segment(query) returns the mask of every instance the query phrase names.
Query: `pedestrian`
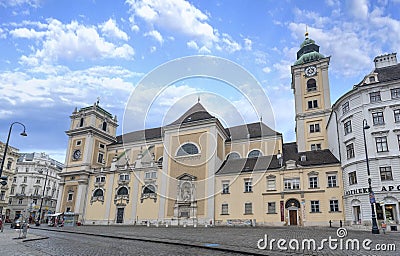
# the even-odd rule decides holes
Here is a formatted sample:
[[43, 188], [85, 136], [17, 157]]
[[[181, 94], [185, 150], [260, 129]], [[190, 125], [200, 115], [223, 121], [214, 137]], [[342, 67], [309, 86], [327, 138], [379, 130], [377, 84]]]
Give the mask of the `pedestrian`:
[[3, 222], [1, 217], [0, 220], [0, 231], [3, 232]]
[[385, 225], [387, 224], [383, 221], [381, 225], [383, 234], [385, 234], [387, 225]]

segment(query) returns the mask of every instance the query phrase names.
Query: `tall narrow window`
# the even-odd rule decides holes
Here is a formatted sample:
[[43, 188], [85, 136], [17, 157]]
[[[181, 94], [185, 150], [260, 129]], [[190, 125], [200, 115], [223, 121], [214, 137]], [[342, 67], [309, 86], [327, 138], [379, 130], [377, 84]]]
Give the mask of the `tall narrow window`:
[[377, 137], [375, 138], [376, 142], [377, 153], [378, 152], [387, 152], [388, 150], [387, 137], [385, 136], [381, 136], [383, 137]]
[[381, 101], [381, 97], [380, 92], [373, 92], [371, 93], [370, 94], [370, 102], [377, 102]]
[[349, 102], [345, 102], [342, 106], [342, 112], [343, 114], [347, 113], [350, 109], [349, 106]]
[[344, 134], [346, 135], [352, 132], [351, 120], [349, 120], [345, 122], [344, 125]]
[[244, 191], [245, 193], [252, 192], [252, 180], [250, 179], [245, 179], [244, 182]]
[[356, 171], [352, 171], [354, 172], [350, 172], [348, 175], [349, 177], [349, 185], [357, 184], [357, 180]]
[[79, 127], [83, 127], [84, 122], [84, 118], [81, 118], [80, 120]]
[[229, 205], [227, 204], [222, 204], [221, 211], [221, 215], [228, 215], [229, 213], [228, 214]]
[[396, 123], [400, 122], [400, 109], [396, 109], [395, 111], [394, 109], [394, 120]]
[[314, 79], [309, 79], [307, 82], [307, 91], [309, 92], [316, 91], [317, 89], [316, 80]]
[[400, 88], [393, 88], [395, 89], [391, 89], [391, 98], [394, 99], [400, 98]]
[[333, 212], [339, 212], [339, 201], [337, 200], [330, 200], [330, 211]]
[[245, 214], [252, 214], [253, 213], [252, 208], [252, 203], [245, 203]]
[[354, 158], [355, 156], [354, 145], [355, 144], [351, 143], [347, 145], [346, 146], [347, 159]]
[[392, 171], [390, 166], [386, 166], [388, 167], [381, 167], [379, 168], [380, 170], [381, 181], [393, 180]]
[[107, 131], [107, 123], [105, 120], [102, 125], [102, 129], [103, 131]]
[[384, 117], [383, 112], [374, 112], [376, 113], [372, 113], [373, 121], [373, 125], [383, 125], [384, 123]]
[[320, 212], [320, 209], [319, 200], [311, 200], [311, 211], [312, 213], [316, 213]]

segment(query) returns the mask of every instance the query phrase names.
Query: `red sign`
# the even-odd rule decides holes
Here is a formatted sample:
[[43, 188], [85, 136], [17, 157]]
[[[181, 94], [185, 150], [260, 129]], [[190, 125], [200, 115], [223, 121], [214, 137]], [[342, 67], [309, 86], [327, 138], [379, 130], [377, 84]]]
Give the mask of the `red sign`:
[[280, 201], [280, 208], [281, 220], [283, 223], [284, 219], [284, 201]]

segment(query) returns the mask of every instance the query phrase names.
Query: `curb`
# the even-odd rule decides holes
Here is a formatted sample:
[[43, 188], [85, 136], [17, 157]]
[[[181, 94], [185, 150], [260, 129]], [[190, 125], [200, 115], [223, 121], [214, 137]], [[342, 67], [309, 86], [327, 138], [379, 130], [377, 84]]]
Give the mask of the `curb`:
[[47, 239], [50, 237], [39, 237], [35, 238], [31, 238], [23, 239], [22, 242], [27, 242], [41, 240]]

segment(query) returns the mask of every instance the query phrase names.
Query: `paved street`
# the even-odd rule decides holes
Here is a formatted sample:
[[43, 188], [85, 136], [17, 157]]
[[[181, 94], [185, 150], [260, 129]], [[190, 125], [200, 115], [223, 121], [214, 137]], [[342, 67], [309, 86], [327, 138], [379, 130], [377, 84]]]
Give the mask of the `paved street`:
[[[140, 255], [250, 255], [254, 254], [263, 255], [400, 255], [400, 233], [373, 235], [369, 232], [348, 230], [348, 235], [343, 238], [343, 248], [345, 248], [346, 239], [359, 239], [361, 248], [362, 239], [370, 239], [374, 242], [369, 246], [374, 247], [377, 243], [395, 244], [397, 251], [377, 252], [379, 251], [351, 250], [329, 249], [327, 242], [324, 250], [318, 251], [299, 250], [283, 251], [278, 249], [275, 242], [272, 252], [269, 248], [263, 250], [257, 249], [257, 241], [267, 234], [269, 242], [273, 239], [286, 239], [289, 243], [289, 239], [299, 239], [314, 238], [318, 244], [323, 238], [337, 239], [336, 228], [300, 228], [296, 227], [274, 228], [270, 227], [266, 228], [232, 228], [222, 227], [206, 228], [202, 227], [194, 228], [123, 226], [88, 226], [69, 228], [49, 228], [43, 225], [40, 229], [30, 228], [27, 239], [39, 239], [45, 237], [50, 237], [42, 240], [26, 241], [11, 239], [12, 236], [18, 237], [17, 232], [6, 227], [4, 234], [0, 234], [0, 245], [3, 249], [1, 255]], [[203, 248], [210, 246], [212, 250]]]

